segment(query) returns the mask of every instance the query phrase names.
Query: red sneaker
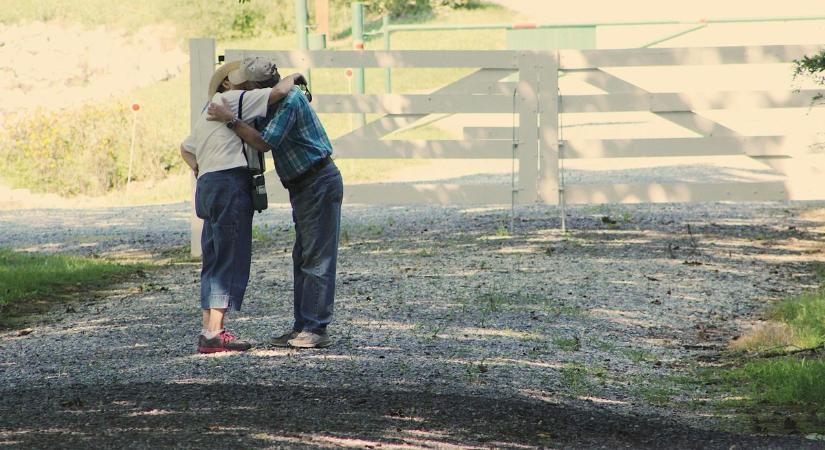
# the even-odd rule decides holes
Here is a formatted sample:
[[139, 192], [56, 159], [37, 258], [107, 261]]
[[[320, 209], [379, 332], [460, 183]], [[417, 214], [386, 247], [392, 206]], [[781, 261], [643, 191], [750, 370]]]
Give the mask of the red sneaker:
[[202, 334], [199, 339], [198, 348], [198, 353], [213, 353], [235, 351], [246, 351], [251, 348], [251, 344], [245, 341], [238, 340], [231, 332], [224, 330], [223, 332], [211, 339], [207, 339]]

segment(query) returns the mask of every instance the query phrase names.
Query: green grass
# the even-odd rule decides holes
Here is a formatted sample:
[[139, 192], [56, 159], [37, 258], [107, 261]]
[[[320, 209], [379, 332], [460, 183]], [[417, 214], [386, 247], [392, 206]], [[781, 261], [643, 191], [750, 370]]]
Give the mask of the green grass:
[[655, 361], [655, 355], [645, 350], [632, 348], [623, 349], [619, 352], [635, 363], [639, 363], [647, 361]]
[[587, 370], [579, 364], [571, 363], [567, 363], [559, 370], [559, 377], [562, 381], [562, 385], [574, 395], [579, 396], [591, 394], [592, 386], [587, 377]]
[[774, 307], [771, 315], [773, 319], [785, 323], [790, 326], [793, 331], [794, 337], [793, 345], [799, 348], [808, 348], [820, 346], [825, 342], [825, 288], [809, 293], [803, 294], [793, 298], [782, 301]]
[[59, 255], [42, 255], [16, 252], [6, 249], [0, 249], [0, 323], [0, 327], [12, 325], [22, 317], [30, 314], [45, 311], [59, 297], [72, 292], [80, 292], [103, 286], [115, 280], [121, 279], [144, 266], [137, 264], [121, 264], [99, 259]]
[[779, 405], [812, 407], [816, 410], [825, 409], [825, 384], [822, 379], [825, 374], [825, 360], [788, 357], [777, 359], [751, 361], [740, 368], [729, 370], [726, 379], [733, 383], [743, 383], [753, 400]]
[[[771, 321], [747, 334], [733, 344], [734, 350], [756, 351], [760, 355], [770, 354], [775, 357], [745, 356], [744, 361], [738, 361], [734, 367], [714, 370], [710, 375], [723, 391], [741, 394], [740, 398], [728, 402], [734, 406], [750, 412], [754, 421], [767, 428], [789, 430], [788, 423], [795, 424], [792, 429], [822, 430], [825, 425], [825, 417], [820, 412], [825, 410], [825, 361], [822, 349], [825, 338], [825, 289], [821, 288], [814, 291], [783, 300], [769, 310], [768, 315]], [[805, 353], [782, 356], [782, 351], [801, 350]]]
[[561, 350], [566, 351], [579, 351], [581, 348], [580, 338], [576, 337], [567, 338], [563, 337], [553, 338], [553, 344]]

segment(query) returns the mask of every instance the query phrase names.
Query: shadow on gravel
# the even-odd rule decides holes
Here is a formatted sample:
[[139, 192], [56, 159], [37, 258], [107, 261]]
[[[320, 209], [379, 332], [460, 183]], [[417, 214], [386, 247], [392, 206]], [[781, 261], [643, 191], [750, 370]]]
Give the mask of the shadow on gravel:
[[301, 448], [343, 447], [376, 448], [428, 448], [480, 446], [502, 448], [663, 448], [730, 449], [733, 444], [740, 448], [823, 448], [811, 442], [796, 438], [741, 436], [686, 427], [659, 419], [622, 415], [590, 405], [585, 409], [574, 406], [544, 403], [524, 398], [488, 398], [471, 396], [439, 395], [425, 392], [333, 389], [294, 385], [171, 384], [148, 383], [136, 385], [75, 386], [59, 392], [48, 389], [1, 391], [0, 447], [25, 448], [254, 448], [278, 447]]

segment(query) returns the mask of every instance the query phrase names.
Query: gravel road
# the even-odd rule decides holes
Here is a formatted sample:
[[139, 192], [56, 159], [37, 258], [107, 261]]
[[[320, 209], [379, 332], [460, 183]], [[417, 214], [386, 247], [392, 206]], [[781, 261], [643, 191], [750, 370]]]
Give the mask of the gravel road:
[[[770, 301], [815, 286], [811, 264], [825, 260], [822, 203], [598, 206], [568, 209], [570, 233], [561, 234], [556, 207], [519, 207], [513, 234], [508, 233], [508, 208], [386, 207], [345, 206], [332, 348], [318, 351], [281, 350], [266, 345], [267, 340], [289, 327], [291, 311], [290, 210], [276, 206], [255, 218], [254, 274], [243, 311], [228, 320], [234, 332], [259, 344], [250, 353], [206, 356], [193, 352], [200, 319], [197, 302], [199, 262], [178, 258], [104, 294], [90, 293], [71, 308], [54, 310], [25, 337], [10, 329], [0, 334], [0, 447], [9, 448], [364, 448], [825, 448], [824, 444], [795, 436], [760, 435], [751, 425], [695, 400], [719, 395], [689, 380], [696, 368], [709, 364], [734, 336], [751, 326]], [[183, 204], [110, 209], [0, 211], [0, 247], [109, 257], [163, 255], [188, 243], [188, 206]]]

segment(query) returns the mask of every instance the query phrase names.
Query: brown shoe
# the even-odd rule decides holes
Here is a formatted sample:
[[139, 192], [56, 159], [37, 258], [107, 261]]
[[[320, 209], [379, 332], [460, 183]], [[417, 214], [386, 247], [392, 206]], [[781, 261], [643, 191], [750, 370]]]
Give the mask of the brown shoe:
[[317, 333], [307, 331], [303, 331], [294, 338], [287, 342], [291, 346], [301, 348], [322, 348], [330, 346], [332, 342], [326, 331], [324, 331]]
[[202, 334], [200, 337], [198, 347], [198, 353], [212, 353], [236, 351], [246, 351], [251, 348], [251, 344], [245, 341], [238, 340], [231, 332], [224, 330], [223, 332], [211, 339], [206, 339]]
[[272, 345], [276, 347], [290, 347], [288, 341], [297, 337], [301, 333], [297, 331], [292, 331], [282, 335], [271, 340]]

